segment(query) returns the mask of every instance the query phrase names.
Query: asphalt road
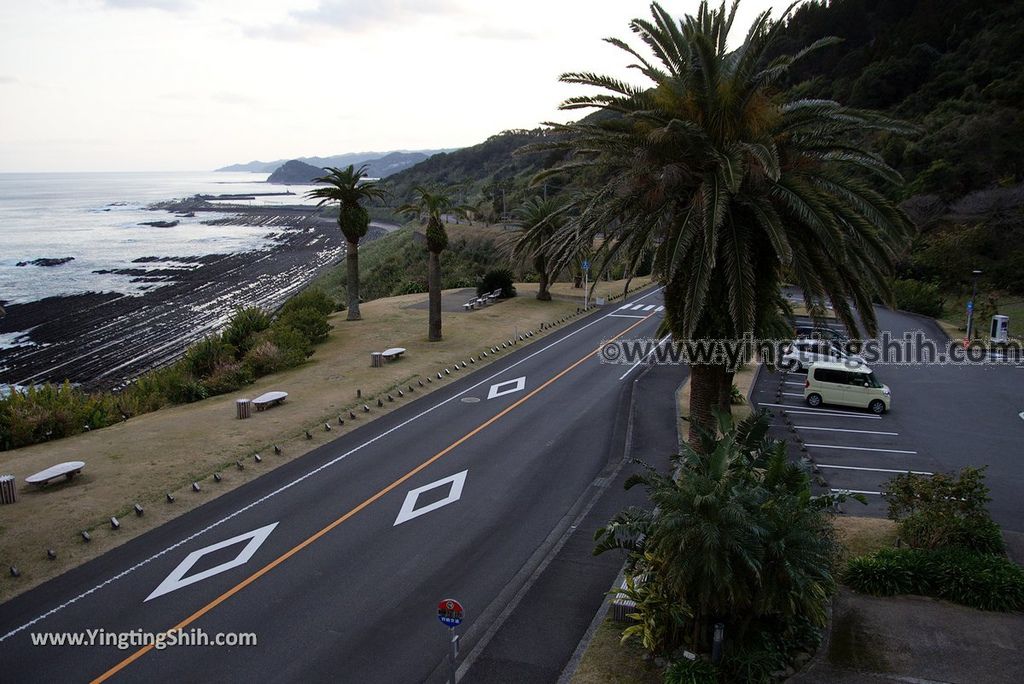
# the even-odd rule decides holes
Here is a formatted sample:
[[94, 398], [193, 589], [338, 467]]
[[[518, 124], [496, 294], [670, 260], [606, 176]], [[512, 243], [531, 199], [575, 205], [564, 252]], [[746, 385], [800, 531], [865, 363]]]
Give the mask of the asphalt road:
[[[633, 383], [644, 370], [601, 364], [594, 353], [601, 342], [620, 336], [652, 337], [660, 320], [660, 292], [650, 291], [631, 298], [628, 309], [615, 304], [438, 390], [0, 606], [0, 679], [19, 682], [101, 680], [416, 682], [443, 679], [447, 633], [435, 615], [438, 600], [453, 596], [467, 608], [460, 631], [462, 655], [487, 664], [503, 630], [516, 629], [513, 598], [522, 609], [537, 605], [536, 632], [558, 631], [561, 607], [543, 602], [564, 554], [584, 551], [574, 530], [592, 512], [614, 511], [618, 501], [604, 498], [622, 473], [614, 467], [630, 432], [621, 417], [638, 414]], [[100, 639], [131, 632], [161, 633], [176, 627], [186, 634], [255, 633], [257, 647], [33, 646], [33, 635], [92, 632]], [[643, 399], [637, 421], [647, 405], [675, 430], [670, 396]], [[536, 681], [548, 681], [565, 655], [547, 657]], [[678, 384], [680, 370], [658, 369], [651, 380]], [[574, 648], [579, 634], [566, 632], [560, 640]], [[581, 564], [574, 569], [583, 578], [589, 570]]]
[[[898, 472], [954, 473], [966, 466], [987, 466], [986, 481], [991, 490], [990, 512], [1003, 529], [1024, 533], [1024, 470], [1020, 467], [1024, 449], [1024, 422], [1018, 414], [1024, 410], [1024, 367], [998, 364], [959, 365], [928, 363], [906, 363], [901, 351], [890, 363], [870, 363], [880, 380], [892, 388], [892, 409], [880, 418], [864, 411], [841, 406], [823, 406], [820, 411], [808, 408], [803, 400], [804, 373], [761, 373], [753, 396], [758, 405], [774, 410], [774, 435], [790, 440], [793, 456], [809, 455], [828, 488], [863, 492], [868, 500], [867, 507], [852, 501], [844, 507], [851, 514], [885, 517], [888, 507], [880, 493], [885, 483]], [[879, 331], [890, 331], [896, 338], [919, 331], [945, 348], [948, 338], [932, 320], [878, 307]], [[780, 411], [785, 411], [796, 431], [789, 430]], [[807, 450], [801, 453], [796, 438], [802, 439]]]

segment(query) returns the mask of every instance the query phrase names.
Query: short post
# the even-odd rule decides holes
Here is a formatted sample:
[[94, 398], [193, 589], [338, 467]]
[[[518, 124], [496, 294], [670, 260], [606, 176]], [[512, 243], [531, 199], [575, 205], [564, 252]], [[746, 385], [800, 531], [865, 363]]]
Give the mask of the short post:
[[383, 356], [382, 352], [371, 352], [371, 367], [383, 367]]
[[714, 627], [712, 649], [712, 663], [717, 665], [721, 662], [722, 656], [724, 636], [724, 623], [715, 623]]
[[6, 474], [0, 476], [0, 504], [12, 504], [17, 502], [16, 479], [14, 475]]
[[236, 402], [236, 413], [238, 419], [246, 419], [251, 416], [252, 406], [251, 400], [247, 399], [238, 399]]
[[449, 630], [449, 654], [450, 680], [451, 684], [456, 684], [456, 660], [458, 653], [458, 637], [455, 633], [455, 628], [451, 627]]

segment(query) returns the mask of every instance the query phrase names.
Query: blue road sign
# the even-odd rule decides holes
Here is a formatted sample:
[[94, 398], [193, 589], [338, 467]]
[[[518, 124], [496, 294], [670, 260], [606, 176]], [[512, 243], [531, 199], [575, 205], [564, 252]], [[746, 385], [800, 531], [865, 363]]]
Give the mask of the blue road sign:
[[590, 264], [589, 260], [584, 260], [582, 263], [582, 269], [589, 272]]
[[974, 305], [973, 301], [972, 300], [967, 302], [967, 311], [969, 312], [973, 311]]

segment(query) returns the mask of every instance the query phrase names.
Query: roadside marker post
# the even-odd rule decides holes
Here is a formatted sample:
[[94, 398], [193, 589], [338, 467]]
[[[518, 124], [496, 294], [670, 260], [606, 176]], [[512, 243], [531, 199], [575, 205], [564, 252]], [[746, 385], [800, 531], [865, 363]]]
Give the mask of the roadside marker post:
[[584, 274], [584, 291], [585, 298], [584, 305], [584, 309], [588, 309], [589, 299], [589, 271], [590, 265], [589, 260], [583, 260], [582, 267]]
[[450, 672], [450, 684], [456, 684], [456, 661], [458, 653], [458, 637], [455, 633], [455, 628], [460, 625], [464, 617], [464, 610], [462, 606], [456, 599], [446, 598], [439, 602], [437, 610], [438, 619], [448, 628], [449, 638], [448, 651], [448, 657]]

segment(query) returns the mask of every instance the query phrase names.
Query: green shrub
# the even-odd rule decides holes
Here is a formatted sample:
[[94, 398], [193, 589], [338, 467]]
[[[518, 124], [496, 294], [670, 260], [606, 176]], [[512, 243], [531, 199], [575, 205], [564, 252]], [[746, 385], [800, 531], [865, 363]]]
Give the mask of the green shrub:
[[275, 328], [284, 329], [294, 329], [307, 339], [312, 345], [326, 340], [331, 328], [325, 314], [313, 308], [300, 308], [282, 312], [275, 324]]
[[270, 327], [271, 321], [270, 317], [259, 308], [251, 307], [238, 310], [232, 317], [222, 336], [223, 340], [235, 348], [237, 357], [241, 358], [250, 350], [255, 342], [257, 335]]
[[284, 352], [273, 342], [262, 336], [243, 358], [243, 362], [248, 366], [255, 377], [259, 377], [270, 374], [292, 365], [297, 365], [301, 360], [293, 364], [287, 364]]
[[881, 596], [908, 593], [938, 597], [984, 610], [1012, 611], [1024, 608], [1024, 570], [1004, 557], [961, 548], [947, 548], [934, 550], [904, 548], [883, 550], [873, 554], [852, 559], [847, 566], [845, 581], [854, 591]]
[[1001, 554], [1005, 553], [1005, 543], [999, 525], [986, 516], [974, 516], [966, 517], [938, 514], [927, 511], [921, 511], [911, 515], [899, 522], [900, 537], [912, 547], [921, 548], [959, 547], [986, 553]]
[[282, 315], [292, 312], [305, 309], [311, 309], [317, 311], [326, 317], [336, 310], [337, 306], [333, 299], [319, 289], [313, 288], [304, 291], [289, 299], [284, 305], [281, 310]]
[[905, 566], [902, 555], [888, 552], [892, 551], [887, 549], [871, 555], [854, 558], [849, 561], [844, 579], [851, 588], [858, 592], [876, 596], [889, 596], [900, 594], [912, 593], [915, 586], [915, 579], [910, 569]]
[[235, 349], [218, 335], [209, 335], [190, 347], [186, 353], [183, 360], [185, 367], [193, 376], [201, 378], [210, 375], [217, 366], [235, 359]]
[[894, 279], [892, 283], [893, 294], [897, 308], [935, 318], [942, 316], [944, 300], [938, 286], [933, 284], [910, 279]]
[[509, 298], [517, 296], [514, 286], [514, 277], [512, 271], [506, 268], [489, 270], [483, 277], [477, 287], [477, 291], [478, 295], [483, 295], [500, 289], [502, 298]]
[[701, 659], [690, 660], [684, 657], [671, 663], [666, 669], [663, 680], [665, 684], [712, 684], [718, 681], [718, 669], [708, 661]]
[[253, 382], [254, 376], [251, 366], [238, 362], [229, 362], [218, 365], [209, 376], [201, 382], [206, 389], [209, 397], [233, 391]]
[[293, 327], [274, 326], [268, 332], [266, 340], [274, 344], [281, 352], [282, 368], [293, 367], [302, 363], [313, 354], [313, 344], [308, 337]]

